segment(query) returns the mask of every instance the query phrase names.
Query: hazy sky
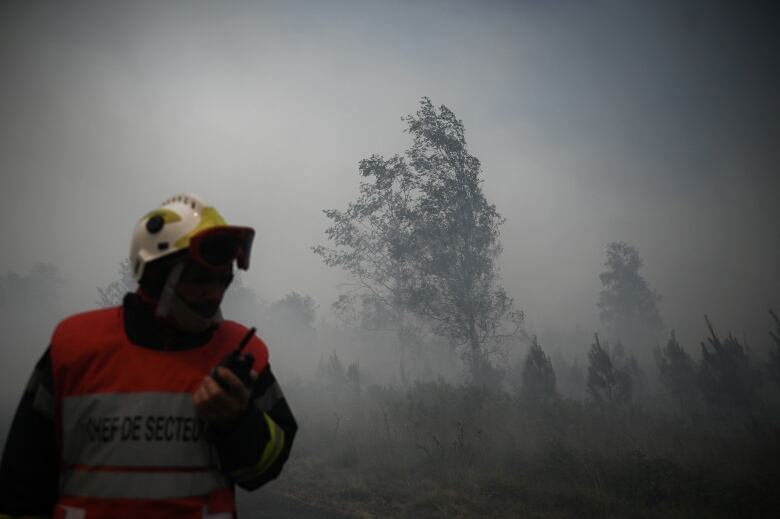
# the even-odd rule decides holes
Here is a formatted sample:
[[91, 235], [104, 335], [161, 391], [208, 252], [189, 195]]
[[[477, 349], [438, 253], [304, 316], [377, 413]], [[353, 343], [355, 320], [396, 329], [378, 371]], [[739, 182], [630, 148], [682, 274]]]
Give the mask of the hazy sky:
[[119, 261], [127, 254], [131, 230], [138, 218], [175, 192], [194, 191], [216, 206], [229, 222], [254, 226], [258, 231], [252, 268], [244, 280], [269, 302], [293, 290], [313, 296], [324, 309], [335, 299], [344, 276], [325, 267], [309, 248], [325, 241], [323, 208], [343, 208], [358, 192], [357, 162], [368, 155], [401, 153], [410, 143], [400, 116], [415, 112], [421, 95], [448, 106], [465, 124], [470, 151], [482, 161], [485, 193], [503, 215], [501, 279], [534, 329], [580, 326], [591, 332], [598, 326], [596, 302], [606, 243], [621, 239], [637, 247], [645, 261], [644, 277], [662, 295], [661, 314], [689, 348], [704, 336], [703, 313], [711, 314], [717, 327], [764, 344], [770, 324], [767, 307], [780, 308], [780, 62], [777, 9], [767, 2], [614, 1], [460, 2], [3, 2], [0, 8], [0, 231], [5, 241], [0, 258], [0, 272], [26, 272], [33, 262], [52, 262], [67, 278], [67, 313], [93, 307], [97, 288], [115, 279]]

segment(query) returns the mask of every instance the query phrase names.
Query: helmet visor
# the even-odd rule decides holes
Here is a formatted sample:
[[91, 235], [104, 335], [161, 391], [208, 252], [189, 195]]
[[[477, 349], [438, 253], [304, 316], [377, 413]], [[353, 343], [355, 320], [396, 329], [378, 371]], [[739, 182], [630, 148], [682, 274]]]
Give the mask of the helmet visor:
[[205, 267], [215, 269], [223, 268], [231, 264], [234, 259], [239, 269], [248, 270], [250, 261], [251, 249], [255, 232], [252, 228], [232, 226], [215, 226], [198, 233], [191, 238], [189, 250], [192, 258]]

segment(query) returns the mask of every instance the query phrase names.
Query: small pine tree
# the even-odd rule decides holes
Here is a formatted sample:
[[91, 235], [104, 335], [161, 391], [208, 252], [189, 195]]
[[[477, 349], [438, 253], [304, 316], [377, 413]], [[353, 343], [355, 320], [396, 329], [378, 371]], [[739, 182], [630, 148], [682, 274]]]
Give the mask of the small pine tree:
[[770, 309], [769, 311], [775, 323], [776, 328], [774, 332], [770, 331], [769, 333], [774, 345], [770, 352], [770, 360], [768, 367], [770, 377], [780, 388], [780, 320], [775, 312]]
[[618, 404], [630, 400], [631, 394], [631, 377], [623, 371], [615, 368], [607, 350], [601, 346], [598, 335], [595, 333], [595, 341], [591, 346], [588, 356], [589, 361], [587, 387], [589, 393], [595, 401]]
[[613, 364], [616, 369], [627, 374], [631, 380], [631, 394], [638, 395], [643, 393], [645, 384], [645, 373], [640, 367], [632, 351], [628, 350], [623, 346], [622, 342], [618, 340], [610, 351], [610, 356]]
[[556, 376], [556, 390], [562, 395], [568, 398], [575, 399], [582, 399], [585, 394], [586, 388], [585, 376], [576, 357], [570, 364], [564, 357], [560, 350], [556, 350], [551, 357], [553, 365], [553, 369]]
[[358, 361], [350, 364], [347, 369], [346, 374], [346, 379], [347, 383], [351, 386], [357, 396], [360, 396], [361, 390], [361, 375]]
[[327, 358], [323, 356], [320, 357], [317, 370], [317, 376], [321, 389], [328, 392], [332, 398], [338, 400], [352, 393], [350, 390], [350, 380], [348, 374], [348, 369], [334, 350]]
[[699, 372], [699, 381], [702, 392], [712, 410], [731, 412], [748, 410], [752, 407], [759, 382], [751, 366], [743, 346], [730, 333], [723, 341], [717, 336], [709, 319], [705, 314], [705, 320], [710, 332], [708, 340], [709, 345], [702, 341], [702, 359]]
[[696, 367], [690, 356], [680, 345], [676, 338], [674, 329], [665, 347], [660, 351], [659, 360], [660, 381], [673, 397], [677, 399], [682, 410], [689, 409], [697, 394], [698, 390], [696, 376]]
[[545, 354], [534, 335], [532, 344], [525, 358], [523, 366], [520, 393], [522, 399], [529, 402], [546, 401], [555, 397], [556, 393], [556, 377], [552, 365], [550, 357]]
[[582, 369], [579, 364], [579, 360], [575, 359], [568, 371], [569, 377], [569, 382], [571, 394], [574, 398], [580, 399], [584, 397], [586, 393], [586, 377]]

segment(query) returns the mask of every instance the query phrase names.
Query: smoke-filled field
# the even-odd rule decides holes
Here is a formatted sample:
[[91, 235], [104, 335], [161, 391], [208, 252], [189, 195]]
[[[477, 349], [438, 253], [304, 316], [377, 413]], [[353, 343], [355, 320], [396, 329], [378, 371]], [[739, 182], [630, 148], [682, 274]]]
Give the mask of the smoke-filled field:
[[[256, 329], [270, 349], [270, 363], [299, 426], [288, 464], [267, 490], [342, 515], [369, 518], [448, 517], [773, 517], [780, 508], [780, 163], [780, 77], [777, 59], [780, 11], [773, 3], [561, 1], [411, 2], [77, 2], [3, 2], [0, 6], [0, 306], [0, 439], [3, 443], [28, 379], [59, 321], [77, 312], [118, 305], [141, 285], [166, 337], [203, 330], [224, 316]], [[173, 264], [180, 259], [220, 275], [219, 295], [193, 296], [191, 271]], [[184, 218], [162, 202], [174, 194], [192, 204]], [[269, 516], [241, 493], [242, 517]]]
[[[538, 385], [539, 372], [527, 354], [505, 370], [502, 385], [478, 387], [435, 375], [437, 367], [426, 377], [376, 381], [355, 350], [321, 357], [312, 377], [286, 376], [285, 391], [302, 425], [295, 453], [276, 488], [310, 502], [363, 517], [768, 517], [777, 509], [779, 489], [780, 394], [765, 365], [756, 357], [744, 364], [719, 341], [719, 358], [703, 360], [695, 356], [691, 364], [676, 359], [674, 342], [658, 352], [659, 364], [634, 367], [629, 395], [598, 393], [598, 367], [584, 344], [582, 373], [561, 359], [553, 386]], [[418, 368], [426, 364], [425, 358], [410, 355], [406, 364]], [[619, 378], [624, 371], [613, 366], [612, 377]], [[646, 389], [655, 377], [655, 390]], [[571, 394], [560, 395], [565, 386]]]
[[371, 386], [359, 389], [342, 380], [342, 393], [334, 400], [332, 393], [293, 386], [289, 392], [304, 425], [294, 458], [277, 487], [303, 499], [365, 517], [771, 517], [777, 508], [780, 484], [777, 415], [742, 415], [726, 418], [684, 415], [665, 403], [649, 401], [620, 407], [601, 406], [592, 402], [561, 399], [538, 405], [522, 401], [517, 395], [438, 382], [417, 383], [408, 388]]

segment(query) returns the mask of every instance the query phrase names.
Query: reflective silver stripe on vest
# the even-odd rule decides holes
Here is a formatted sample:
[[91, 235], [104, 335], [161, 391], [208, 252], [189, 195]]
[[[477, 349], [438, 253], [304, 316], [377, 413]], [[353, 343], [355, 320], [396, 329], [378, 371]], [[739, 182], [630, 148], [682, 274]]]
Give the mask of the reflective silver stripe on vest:
[[63, 473], [62, 495], [114, 499], [162, 499], [206, 495], [219, 488], [227, 486], [225, 479], [217, 473], [211, 472], [178, 473], [174, 472], [151, 473], [145, 472], [120, 472], [86, 471], [71, 470]]
[[76, 465], [120, 467], [208, 467], [217, 465], [217, 458], [205, 438], [205, 422], [197, 417], [191, 395], [187, 393], [141, 392], [137, 393], [101, 393], [63, 398], [63, 460], [66, 467]]

